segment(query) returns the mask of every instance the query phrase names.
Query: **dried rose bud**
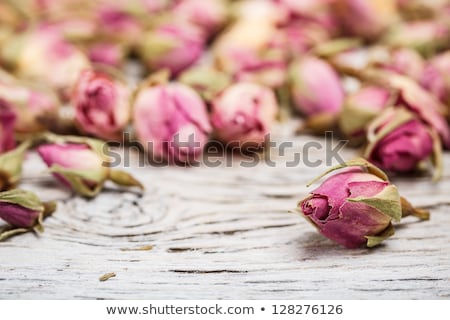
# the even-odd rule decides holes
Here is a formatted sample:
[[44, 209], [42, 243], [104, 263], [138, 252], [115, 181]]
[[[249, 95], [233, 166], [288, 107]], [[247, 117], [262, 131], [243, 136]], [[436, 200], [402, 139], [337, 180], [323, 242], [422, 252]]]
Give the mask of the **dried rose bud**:
[[[402, 108], [391, 108], [382, 113], [369, 125], [367, 135], [368, 145], [365, 152], [365, 156], [368, 160], [386, 170], [391, 172], [404, 173], [417, 169], [421, 163], [431, 158], [435, 149], [434, 137], [432, 131], [412, 113]], [[434, 157], [440, 157], [439, 154]], [[435, 178], [440, 178], [436, 175]]]
[[386, 34], [383, 41], [388, 45], [396, 48], [405, 47], [411, 48], [417, 50], [423, 54], [428, 55], [432, 55], [438, 50], [446, 47], [448, 43], [448, 39], [450, 32], [449, 27], [445, 24], [438, 21], [428, 21], [425, 20], [421, 21], [414, 21], [396, 25], [388, 32]]
[[316, 227], [321, 234], [334, 241], [348, 248], [355, 248], [363, 246], [374, 247], [395, 233], [391, 221], [400, 221], [403, 215], [414, 215], [424, 219], [428, 219], [428, 213], [422, 210], [413, 208], [405, 199], [401, 198], [396, 187], [389, 182], [387, 176], [377, 168], [363, 159], [356, 159], [335, 167], [329, 170], [318, 178], [315, 181], [335, 170], [344, 169], [325, 180], [320, 187], [311, 192], [309, 196], [299, 202], [298, 206], [304, 217]]
[[1, 154], [14, 148], [15, 147], [14, 128], [16, 120], [16, 115], [13, 110], [13, 109], [8, 102], [0, 98], [0, 154]]
[[420, 55], [416, 50], [408, 48], [399, 48], [391, 51], [392, 52], [387, 52], [387, 61], [384, 61], [377, 64], [380, 67], [389, 71], [395, 72], [399, 74], [407, 76], [415, 80], [419, 80], [423, 73], [425, 65], [424, 59]]
[[[18, 189], [8, 191], [0, 192], [0, 218], [2, 219], [12, 226], [18, 228], [34, 228], [40, 231], [42, 230], [42, 221], [44, 217], [49, 215], [55, 211], [56, 205], [54, 202], [44, 203], [39, 199], [37, 195], [29, 191]], [[4, 240], [3, 234], [1, 234], [0, 239]]]
[[102, 35], [111, 38], [124, 42], [133, 42], [141, 38], [143, 30], [138, 20], [129, 12], [127, 12], [126, 8], [120, 6], [120, 1], [107, 2], [102, 5], [98, 11], [98, 22], [101, 26], [100, 30]]
[[114, 67], [120, 67], [122, 64], [126, 55], [126, 49], [121, 45], [116, 43], [110, 42], [98, 42], [92, 44], [88, 49], [88, 56], [91, 62], [97, 64], [101, 64]]
[[125, 83], [102, 71], [86, 70], [81, 73], [74, 89], [72, 97], [72, 103], [75, 108], [75, 119], [78, 126], [85, 132], [104, 139], [111, 139], [115, 140], [119, 139], [124, 129], [128, 124], [130, 117], [130, 106], [131, 91]]
[[312, 56], [306, 56], [293, 63], [289, 71], [291, 83], [291, 92], [295, 105], [300, 112], [307, 116], [312, 116], [325, 113], [326, 114], [337, 115], [341, 110], [344, 98], [344, 91], [339, 77], [334, 69], [325, 61]]
[[134, 113], [133, 118], [138, 138], [145, 148], [156, 158], [164, 159], [172, 163], [184, 163], [191, 164], [191, 161], [196, 161], [201, 154], [211, 131], [206, 105], [195, 91], [188, 86], [178, 83], [170, 83], [144, 87], [137, 93], [133, 106]]
[[227, 17], [227, 9], [225, 0], [212, 0], [208, 1], [198, 0], [182, 0], [175, 4], [171, 11], [174, 15], [174, 19], [188, 20], [186, 22], [192, 23], [198, 26], [203, 30], [205, 34], [210, 35], [214, 34], [223, 24]]
[[266, 87], [252, 83], [238, 83], [232, 85], [220, 94], [213, 102], [211, 120], [217, 136], [220, 140], [230, 145], [236, 145], [243, 147], [253, 145], [262, 145], [265, 140], [265, 136], [269, 133], [278, 111], [278, 105], [273, 91]]
[[195, 66], [185, 71], [179, 76], [178, 81], [189, 86], [199, 93], [203, 99], [209, 102], [218, 94], [222, 91], [229, 86], [232, 80], [231, 76], [224, 72], [220, 71], [208, 66]]
[[139, 47], [139, 52], [144, 62], [150, 69], [157, 70], [167, 68], [175, 76], [196, 62], [202, 54], [204, 46], [204, 36], [198, 28], [189, 24], [167, 24], [159, 27], [152, 31], [146, 33], [143, 37]]
[[342, 111], [339, 117], [339, 127], [343, 134], [352, 140], [355, 144], [359, 144], [364, 138], [367, 125], [372, 120], [385, 108], [392, 104], [393, 93], [385, 88], [377, 86], [368, 86], [362, 88], [358, 91], [346, 97]]
[[13, 40], [10, 40], [4, 49], [3, 56], [15, 70], [20, 77], [36, 81], [47, 84], [59, 92], [63, 97], [67, 97], [72, 86], [75, 82], [78, 75], [82, 70], [89, 68], [89, 62], [87, 58], [81, 51], [71, 44], [63, 39], [59, 33], [45, 28], [30, 31], [19, 36], [16, 35]]
[[9, 103], [11, 107], [17, 116], [14, 130], [19, 133], [33, 133], [45, 130], [46, 126], [44, 125], [45, 119], [54, 119], [57, 117], [60, 105], [59, 99], [52, 91], [47, 88], [39, 87], [22, 82], [20, 82], [15, 79], [4, 81], [0, 80], [0, 98]]
[[14, 188], [18, 183], [21, 177], [22, 171], [22, 165], [26, 152], [31, 144], [27, 141], [25, 141], [16, 148], [7, 152], [0, 154], [0, 191], [8, 190]]
[[388, 27], [396, 22], [399, 18], [396, 6], [396, 0], [338, 0], [334, 2], [334, 7], [345, 29], [351, 34], [357, 36], [361, 36], [365, 38], [372, 39], [377, 37]]
[[130, 175], [119, 170], [114, 170], [109, 167], [110, 163], [109, 159], [104, 151], [106, 146], [104, 143], [98, 140], [78, 137], [61, 137], [48, 134], [46, 139], [52, 143], [42, 145], [37, 148], [38, 153], [50, 169], [50, 170], [59, 181], [79, 194], [86, 197], [94, 197], [101, 191], [106, 181], [110, 180], [117, 184], [125, 186], [137, 186], [142, 188], [142, 185]]
[[450, 106], [450, 83], [449, 79], [450, 69], [450, 50], [441, 54], [437, 55], [430, 60], [428, 62], [421, 76], [420, 83], [422, 86], [430, 92], [438, 99], [443, 103]]

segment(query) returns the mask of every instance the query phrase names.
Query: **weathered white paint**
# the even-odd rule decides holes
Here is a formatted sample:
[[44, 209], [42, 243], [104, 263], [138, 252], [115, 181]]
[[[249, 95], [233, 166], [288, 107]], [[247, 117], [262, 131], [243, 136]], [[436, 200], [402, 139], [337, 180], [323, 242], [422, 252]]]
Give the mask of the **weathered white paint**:
[[[286, 125], [277, 133], [276, 141], [292, 140], [296, 146], [284, 157], [276, 157], [277, 166], [273, 168], [263, 164], [251, 169], [239, 167], [239, 160], [233, 161], [233, 168], [160, 168], [150, 167], [129, 169], [147, 186], [146, 194], [117, 190], [113, 186], [92, 201], [76, 197], [61, 189], [48, 175], [36, 155], [31, 155], [26, 163], [24, 188], [36, 191], [43, 199], [59, 199], [59, 211], [45, 222], [46, 232], [38, 236], [31, 234], [21, 235], [0, 244], [0, 299], [38, 299], [57, 298], [96, 299], [318, 299], [366, 298], [385, 299], [410, 298], [450, 299], [450, 155], [445, 154], [445, 177], [439, 184], [433, 184], [428, 177], [394, 179], [401, 191], [413, 204], [430, 208], [433, 217], [427, 222], [418, 222], [413, 218], [405, 219], [394, 237], [377, 249], [346, 250], [317, 234], [313, 228], [297, 214], [289, 212], [307, 192], [306, 183], [325, 168], [308, 168], [303, 164], [293, 168], [285, 168], [284, 163], [309, 140], [324, 140], [306, 136], [292, 137], [292, 125]], [[99, 277], [113, 271], [117, 276], [101, 283]], [[312, 150], [311, 160], [325, 157], [323, 151]], [[154, 249], [145, 251], [123, 250], [138, 248], [152, 244]], [[347, 149], [342, 155], [350, 159], [357, 151]]]

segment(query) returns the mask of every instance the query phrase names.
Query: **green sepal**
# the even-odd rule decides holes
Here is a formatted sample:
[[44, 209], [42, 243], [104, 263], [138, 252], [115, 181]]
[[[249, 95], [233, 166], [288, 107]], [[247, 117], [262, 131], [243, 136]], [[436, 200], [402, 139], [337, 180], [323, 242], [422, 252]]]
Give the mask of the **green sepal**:
[[368, 236], [364, 237], [367, 239], [367, 247], [371, 248], [376, 246], [380, 244], [385, 240], [395, 234], [395, 230], [392, 224], [388, 224], [390, 225], [380, 234], [376, 236]]
[[367, 159], [359, 158], [355, 158], [357, 159], [350, 160], [342, 164], [337, 165], [333, 167], [326, 171], [322, 174], [308, 183], [306, 187], [310, 187], [313, 184], [318, 181], [325, 176], [334, 171], [349, 167], [360, 167], [364, 168], [368, 172], [376, 176], [385, 181], [388, 181], [388, 178], [386, 174], [380, 169], [366, 160]]
[[44, 212], [44, 205], [36, 194], [32, 192], [20, 189], [14, 189], [4, 192], [0, 192], [0, 202], [5, 202], [17, 205], [33, 211]]
[[376, 209], [380, 212], [388, 216], [397, 222], [401, 220], [402, 216], [402, 208], [400, 200], [400, 195], [397, 188], [393, 185], [387, 185], [381, 192], [374, 196], [368, 197], [361, 196], [354, 198], [347, 198], [347, 201], [352, 202], [361, 202], [366, 204]]
[[15, 187], [18, 183], [21, 177], [22, 173], [22, 166], [25, 154], [32, 143], [28, 140], [22, 143], [15, 149], [0, 155], [0, 191], [7, 190]]
[[130, 174], [124, 171], [120, 170], [115, 170], [111, 169], [109, 172], [109, 179], [116, 184], [121, 186], [125, 186], [132, 187], [134, 186], [138, 187], [143, 190], [145, 188], [144, 187], [141, 182], [136, 179]]
[[350, 49], [357, 48], [361, 47], [363, 41], [359, 38], [339, 38], [318, 44], [317, 46], [313, 48], [313, 53], [320, 57], [326, 58], [348, 50]]
[[16, 235], [24, 233], [31, 231], [30, 230], [26, 228], [11, 228], [13, 229], [1, 230], [0, 233], [0, 242], [5, 240]]

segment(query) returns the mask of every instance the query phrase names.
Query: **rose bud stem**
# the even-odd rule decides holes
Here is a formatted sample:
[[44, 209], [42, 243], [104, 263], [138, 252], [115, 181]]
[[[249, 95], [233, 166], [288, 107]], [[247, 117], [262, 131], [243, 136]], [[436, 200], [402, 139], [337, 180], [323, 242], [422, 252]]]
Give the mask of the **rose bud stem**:
[[421, 220], [429, 220], [430, 218], [430, 214], [428, 210], [413, 207], [412, 204], [403, 197], [400, 197], [402, 210], [402, 217], [413, 216], [418, 218]]
[[109, 173], [109, 180], [110, 180], [116, 184], [121, 186], [130, 187], [134, 186], [138, 187], [143, 190], [145, 188], [144, 187], [141, 182], [140, 182], [132, 176], [129, 174], [123, 171], [119, 170], [115, 170], [111, 169]]

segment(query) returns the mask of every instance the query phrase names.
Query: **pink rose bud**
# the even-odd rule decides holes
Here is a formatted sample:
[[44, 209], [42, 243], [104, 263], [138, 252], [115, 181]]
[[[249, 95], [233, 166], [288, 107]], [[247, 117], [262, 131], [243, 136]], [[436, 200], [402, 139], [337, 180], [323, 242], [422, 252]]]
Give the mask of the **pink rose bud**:
[[98, 22], [101, 26], [100, 31], [105, 37], [116, 38], [114, 39], [130, 42], [135, 42], [142, 36], [142, 28], [137, 19], [129, 12], [127, 12], [126, 7], [120, 7], [120, 1], [116, 3], [114, 2], [105, 3], [100, 9], [98, 13]]
[[203, 52], [204, 46], [204, 36], [198, 28], [189, 24], [167, 24], [161, 26], [156, 29], [145, 34], [139, 48], [139, 52], [143, 60], [152, 70], [169, 69], [174, 77], [175, 76], [193, 64], [199, 59]]
[[343, 134], [352, 140], [355, 144], [359, 144], [364, 137], [366, 128], [369, 122], [379, 115], [382, 110], [392, 104], [393, 94], [386, 88], [375, 86], [368, 86], [362, 88], [358, 91], [346, 97], [343, 108], [339, 118], [339, 127]]
[[334, 2], [334, 6], [342, 24], [351, 35], [360, 36], [370, 39], [376, 38], [387, 28], [399, 20], [396, 4], [396, 0], [338, 0]]
[[450, 73], [450, 51], [437, 55], [430, 60], [427, 64], [421, 76], [420, 83], [423, 87], [433, 94], [435, 97], [448, 106], [450, 105], [450, 82], [448, 76]]
[[227, 8], [225, 0], [212, 0], [208, 1], [198, 0], [182, 0], [175, 4], [174, 8], [170, 10], [174, 15], [174, 19], [184, 19], [198, 26], [208, 35], [214, 34], [221, 26], [225, 21], [227, 17]]
[[126, 54], [124, 47], [119, 44], [110, 42], [98, 42], [89, 47], [88, 56], [91, 62], [97, 64], [102, 64], [114, 67], [120, 67], [122, 64]]
[[449, 27], [444, 23], [438, 21], [428, 20], [430, 21], [425, 20], [421, 21], [413, 21], [394, 26], [384, 37], [384, 42], [388, 45], [396, 48], [405, 47], [411, 48], [417, 50], [423, 54], [428, 55], [433, 55], [438, 50], [446, 47], [448, 43], [448, 38], [450, 34]]
[[0, 154], [1, 154], [14, 148], [15, 146], [14, 130], [14, 126], [16, 121], [16, 115], [11, 107], [8, 102], [0, 98]]
[[424, 60], [416, 50], [408, 48], [399, 48], [387, 53], [389, 57], [386, 61], [379, 63], [379, 66], [384, 69], [403, 75], [407, 76], [415, 80], [419, 80], [422, 75], [424, 71], [425, 64]]
[[[54, 202], [44, 203], [39, 199], [37, 195], [29, 191], [15, 189], [10, 191], [0, 192], [0, 218], [2, 219], [12, 226], [19, 228], [35, 228], [38, 230], [42, 230], [42, 225], [41, 225], [43, 218], [49, 215], [55, 211], [56, 205]], [[4, 234], [0, 234], [0, 240], [5, 240]]]
[[59, 92], [62, 97], [68, 97], [69, 92], [81, 71], [89, 68], [89, 62], [86, 56], [77, 48], [63, 39], [59, 33], [45, 28], [41, 28], [15, 37], [5, 48], [4, 55], [13, 66], [19, 76], [31, 80], [47, 84]]
[[166, 160], [172, 163], [178, 163], [191, 164], [191, 161], [196, 161], [201, 155], [211, 130], [206, 105], [195, 91], [188, 86], [178, 83], [170, 83], [143, 88], [138, 92], [133, 105], [134, 114], [133, 119], [138, 138], [146, 150], [150, 152], [154, 157]]
[[125, 128], [128, 124], [130, 116], [130, 104], [131, 92], [127, 85], [119, 80], [113, 78], [113, 76], [101, 71], [87, 70], [80, 74], [79, 78], [75, 86], [72, 98], [72, 103], [75, 108], [75, 119], [78, 126], [85, 132], [104, 139], [111, 139], [115, 140], [119, 139]]
[[58, 97], [52, 91], [47, 88], [40, 87], [17, 81], [16, 79], [5, 81], [0, 80], [0, 99], [7, 101], [17, 116], [14, 128], [17, 133], [33, 133], [45, 130], [46, 129], [45, 120], [54, 120], [58, 115], [60, 104]]
[[259, 146], [264, 143], [266, 135], [269, 133], [278, 111], [278, 105], [274, 94], [272, 90], [266, 87], [252, 83], [237, 83], [224, 90], [213, 102], [211, 120], [217, 136], [222, 142], [233, 146], [237, 145], [243, 148], [256, 145]]
[[105, 149], [108, 145], [98, 140], [79, 137], [61, 137], [50, 134], [47, 134], [47, 139], [50, 143], [42, 145], [37, 148], [38, 153], [50, 169], [54, 176], [64, 185], [72, 189], [79, 194], [86, 197], [94, 197], [101, 191], [106, 181], [110, 180], [119, 185], [128, 186], [136, 186], [143, 188], [141, 184], [130, 175], [124, 172], [110, 168], [110, 162]]
[[337, 115], [341, 110], [344, 99], [344, 91], [338, 75], [334, 69], [325, 61], [312, 56], [306, 56], [293, 63], [290, 69], [291, 91], [295, 105], [300, 112], [307, 116], [311, 116], [325, 113], [326, 114]]
[[314, 225], [322, 235], [348, 248], [357, 248], [362, 246], [373, 247], [394, 234], [394, 230], [391, 221], [400, 221], [402, 216], [413, 215], [427, 220], [429, 213], [419, 209], [414, 209], [405, 199], [401, 198], [396, 187], [389, 182], [387, 176], [377, 168], [362, 159], [356, 159], [330, 169], [316, 180], [335, 170], [346, 168], [328, 178], [317, 188], [298, 204], [300, 210], [306, 219]]
[[19, 182], [21, 178], [22, 172], [22, 166], [26, 152], [30, 145], [30, 141], [24, 141], [18, 146], [14, 149], [0, 154], [0, 191], [9, 190], [16, 187]]
[[371, 123], [368, 129], [368, 145], [366, 149], [365, 156], [370, 161], [380, 167], [391, 172], [402, 173], [410, 172], [418, 167], [419, 164], [427, 160], [433, 155], [434, 149], [434, 144], [432, 132], [425, 124], [416, 118], [413, 113], [401, 108], [387, 110]]

